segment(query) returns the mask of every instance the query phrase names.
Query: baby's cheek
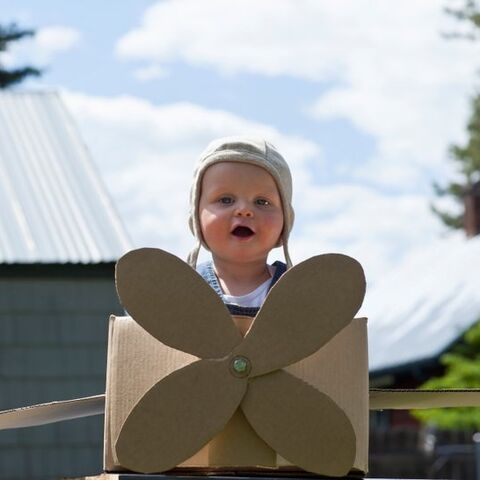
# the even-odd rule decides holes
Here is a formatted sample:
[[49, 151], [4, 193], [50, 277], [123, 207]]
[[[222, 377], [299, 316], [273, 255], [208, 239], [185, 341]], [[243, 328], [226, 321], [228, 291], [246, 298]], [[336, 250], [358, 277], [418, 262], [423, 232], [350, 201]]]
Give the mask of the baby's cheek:
[[273, 214], [269, 214], [265, 219], [266, 226], [267, 224], [270, 229], [278, 229], [280, 232], [283, 228], [283, 215], [274, 213]]

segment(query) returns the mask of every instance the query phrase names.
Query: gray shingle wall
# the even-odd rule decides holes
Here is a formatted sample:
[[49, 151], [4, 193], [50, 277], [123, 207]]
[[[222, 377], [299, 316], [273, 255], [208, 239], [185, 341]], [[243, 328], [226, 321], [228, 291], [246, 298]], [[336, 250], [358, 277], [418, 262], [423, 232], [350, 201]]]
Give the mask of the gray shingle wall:
[[[115, 291], [112, 277], [104, 278], [95, 275], [91, 278], [85, 275], [62, 277], [56, 276], [54, 268], [47, 277], [0, 276], [0, 410], [50, 401], [81, 397], [104, 392], [108, 319], [110, 313], [122, 313]], [[24, 429], [0, 431], [0, 480], [7, 479], [55, 479], [60, 477], [99, 473], [102, 468], [103, 416], [89, 418]]]

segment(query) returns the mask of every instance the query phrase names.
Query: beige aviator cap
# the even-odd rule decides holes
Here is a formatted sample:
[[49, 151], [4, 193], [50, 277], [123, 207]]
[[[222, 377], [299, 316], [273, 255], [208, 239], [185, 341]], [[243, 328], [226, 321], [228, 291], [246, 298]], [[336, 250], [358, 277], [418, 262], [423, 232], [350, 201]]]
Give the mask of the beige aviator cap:
[[256, 165], [268, 171], [275, 180], [282, 201], [284, 225], [279, 245], [283, 245], [284, 254], [287, 267], [292, 265], [288, 250], [288, 238], [293, 225], [294, 213], [292, 206], [292, 180], [290, 171], [286, 162], [273, 145], [261, 138], [246, 136], [231, 136], [217, 139], [211, 142], [199, 158], [194, 174], [194, 178], [190, 193], [190, 209], [189, 226], [197, 240], [197, 244], [188, 257], [188, 263], [195, 269], [201, 244], [208, 250], [208, 248], [202, 236], [199, 217], [199, 205], [203, 175], [207, 168], [214, 164], [222, 162], [235, 162]]

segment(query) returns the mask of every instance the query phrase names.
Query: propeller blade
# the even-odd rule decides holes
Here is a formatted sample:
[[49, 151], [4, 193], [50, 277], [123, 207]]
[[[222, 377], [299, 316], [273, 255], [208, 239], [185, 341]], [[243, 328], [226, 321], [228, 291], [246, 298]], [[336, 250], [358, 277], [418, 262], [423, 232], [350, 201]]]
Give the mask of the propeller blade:
[[242, 355], [249, 359], [252, 365], [251, 376], [258, 376], [292, 364], [306, 357], [319, 349], [341, 330], [349, 324], [362, 304], [366, 284], [362, 267], [357, 261], [350, 257], [338, 254], [328, 254], [317, 256], [299, 264], [285, 273], [269, 293], [250, 330], [242, 343], [234, 350], [234, 354]]
[[117, 457], [122, 466], [133, 471], [145, 473], [156, 473], [169, 470], [192, 456], [224, 427], [235, 411], [247, 388], [247, 378], [239, 378], [229, 374], [229, 366], [226, 361], [200, 360], [172, 373], [156, 384], [142, 397], [129, 414], [122, 427], [115, 445]]
[[116, 266], [116, 287], [121, 302], [128, 312], [146, 331], [166, 345], [203, 358], [220, 358], [226, 356], [242, 339], [222, 301], [210, 286], [187, 264], [175, 256], [161, 250], [152, 248], [142, 248], [128, 253], [119, 259]]
[[251, 380], [248, 390], [241, 404], [245, 416], [261, 438], [267, 442], [276, 452], [292, 463], [310, 472], [330, 476], [342, 476], [347, 474], [354, 464], [356, 452], [356, 439], [354, 430], [350, 421], [341, 408], [329, 397], [301, 380], [282, 370], [271, 373]]

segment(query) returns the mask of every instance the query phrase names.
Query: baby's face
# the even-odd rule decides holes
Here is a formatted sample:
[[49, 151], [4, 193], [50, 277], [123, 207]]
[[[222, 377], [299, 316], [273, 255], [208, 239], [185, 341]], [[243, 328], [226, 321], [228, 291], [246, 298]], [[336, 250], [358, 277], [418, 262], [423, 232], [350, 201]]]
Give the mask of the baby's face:
[[223, 162], [212, 165], [205, 171], [202, 181], [199, 209], [199, 216], [203, 238], [215, 257], [234, 262], [266, 261], [268, 254], [278, 243], [283, 229], [283, 213], [281, 200], [274, 178], [265, 170], [257, 166], [244, 163]]

